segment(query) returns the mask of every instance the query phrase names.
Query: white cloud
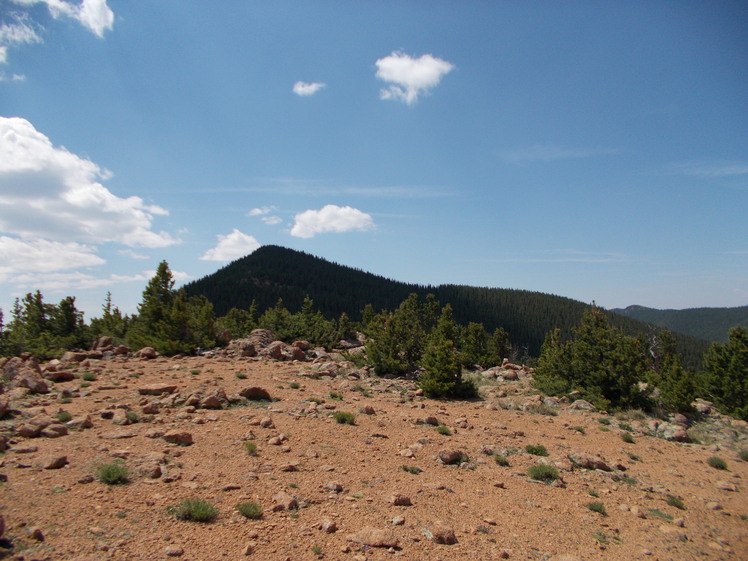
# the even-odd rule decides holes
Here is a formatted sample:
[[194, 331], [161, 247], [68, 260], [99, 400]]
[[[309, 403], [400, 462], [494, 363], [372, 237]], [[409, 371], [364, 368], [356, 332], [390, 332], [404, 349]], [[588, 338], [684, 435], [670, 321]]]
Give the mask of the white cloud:
[[316, 82], [309, 83], [298, 81], [293, 85], [293, 91], [296, 95], [301, 96], [309, 96], [313, 95], [326, 86], [326, 83]]
[[247, 214], [249, 216], [259, 216], [268, 214], [274, 211], [277, 208], [274, 206], [266, 206], [262, 207], [252, 208]]
[[441, 81], [442, 77], [454, 69], [454, 65], [444, 60], [436, 58], [429, 54], [423, 55], [417, 59], [403, 53], [393, 52], [392, 54], [376, 61], [377, 70], [376, 77], [390, 84], [388, 88], [380, 91], [380, 98], [399, 100], [411, 105], [415, 103], [421, 95], [425, 95]]
[[149, 256], [142, 254], [136, 252], [131, 249], [125, 249], [117, 251], [119, 254], [131, 258], [131, 259], [144, 260], [149, 258]]
[[10, 233], [22, 238], [52, 239], [63, 242], [76, 242], [96, 245], [107, 242], [113, 242], [132, 247], [166, 247], [180, 242], [166, 232], [155, 232], [151, 228], [155, 216], [169, 214], [163, 208], [145, 203], [139, 196], [117, 197], [99, 182], [111, 178], [111, 173], [92, 162], [68, 151], [63, 147], [55, 147], [45, 135], [39, 132], [26, 119], [0, 117], [0, 232]]
[[232, 232], [226, 235], [217, 235], [218, 241], [216, 246], [205, 253], [200, 259], [207, 261], [232, 261], [248, 254], [259, 248], [261, 244], [252, 236], [243, 233], [237, 229], [233, 229]]
[[260, 219], [267, 225], [274, 225], [278, 224], [282, 222], [282, 219], [279, 217], [274, 215], [272, 216], [264, 216]]
[[62, 16], [68, 17], [77, 21], [93, 33], [99, 37], [103, 37], [105, 33], [113, 28], [114, 18], [114, 14], [107, 4], [107, 0], [84, 0], [79, 4], [73, 4], [64, 0], [11, 0], [18, 5], [29, 6], [41, 3], [46, 5], [51, 15], [56, 19]]
[[[27, 23], [26, 18], [16, 15], [14, 23], [6, 23], [0, 24], [0, 64], [7, 64], [8, 60], [8, 52], [11, 47], [17, 47], [26, 44], [41, 43], [42, 39], [33, 27]], [[1, 81], [10, 81], [3, 76]], [[14, 76], [12, 81], [17, 81]]]
[[13, 283], [24, 290], [58, 291], [65, 291], [86, 290], [132, 282], [148, 282], [156, 272], [145, 272], [133, 275], [119, 275], [113, 274], [107, 277], [97, 277], [91, 274], [78, 271], [66, 273], [61, 272], [47, 273], [30, 273], [13, 276]]
[[327, 205], [319, 210], [307, 210], [296, 215], [294, 225], [290, 232], [292, 236], [303, 238], [311, 238], [318, 234], [330, 232], [339, 233], [351, 231], [364, 231], [372, 229], [374, 225], [372, 217], [368, 214], [349, 206], [342, 207], [334, 205]]
[[682, 163], [671, 165], [668, 169], [671, 173], [689, 176], [707, 178], [722, 178], [748, 175], [748, 163], [735, 162], [731, 163], [712, 164], [694, 163]]
[[502, 159], [507, 162], [517, 164], [540, 161], [541, 162], [547, 162], [559, 160], [578, 159], [606, 155], [617, 154], [617, 150], [605, 148], [583, 148], [567, 147], [552, 145], [535, 145], [529, 147], [508, 151], [501, 154]]
[[73, 242], [64, 243], [41, 239], [20, 239], [8, 236], [0, 236], [0, 253], [3, 257], [0, 261], [0, 283], [12, 278], [17, 281], [16, 273], [47, 273], [84, 267], [98, 266], [106, 262], [94, 253], [95, 248]]

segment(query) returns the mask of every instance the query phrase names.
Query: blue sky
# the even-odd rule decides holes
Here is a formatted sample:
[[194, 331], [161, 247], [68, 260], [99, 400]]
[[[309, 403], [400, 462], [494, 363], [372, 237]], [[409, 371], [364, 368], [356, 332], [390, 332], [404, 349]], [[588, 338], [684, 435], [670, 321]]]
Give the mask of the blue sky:
[[400, 2], [128, 0], [0, 0], [0, 305], [8, 314], [14, 298], [39, 288], [49, 303], [73, 294], [88, 318], [98, 315], [108, 290], [121, 310], [134, 313], [146, 283], [161, 260], [167, 260], [179, 283], [202, 277], [265, 244], [279, 244], [404, 282], [520, 288], [562, 295], [611, 308], [637, 304], [661, 308], [748, 305], [748, 5], [742, 2]]

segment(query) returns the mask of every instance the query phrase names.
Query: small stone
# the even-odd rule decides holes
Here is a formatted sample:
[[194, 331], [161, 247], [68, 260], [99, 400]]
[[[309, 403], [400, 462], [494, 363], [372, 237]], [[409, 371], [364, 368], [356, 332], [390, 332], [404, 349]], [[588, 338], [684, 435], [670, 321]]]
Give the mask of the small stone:
[[384, 547], [386, 548], [399, 546], [399, 541], [391, 530], [372, 528], [374, 527], [365, 527], [358, 532], [349, 536], [348, 535], [348, 540], [370, 547]]
[[395, 506], [412, 506], [412, 502], [410, 497], [400, 493], [396, 493], [390, 497], [390, 502]]
[[274, 496], [272, 499], [274, 504], [271, 511], [276, 512], [286, 510], [294, 510], [298, 508], [298, 502], [294, 497], [287, 493], [282, 491]]
[[338, 527], [335, 521], [330, 519], [327, 519], [320, 523], [319, 528], [326, 533], [333, 533], [337, 531]]
[[336, 493], [340, 493], [344, 490], [343, 485], [338, 482], [333, 481], [329, 481], [325, 486], [325, 489], [328, 490], [332, 491]]
[[435, 522], [429, 529], [431, 535], [431, 539], [434, 543], [448, 545], [452, 545], [458, 542], [454, 530], [447, 526], [441, 522]]
[[367, 405], [362, 408], [362, 413], [368, 415], [372, 415], [376, 414], [374, 407], [370, 405]]
[[724, 481], [718, 481], [716, 486], [720, 490], [731, 492], [736, 492], [738, 489], [736, 485], [730, 482]]
[[42, 469], [49, 470], [60, 469], [67, 465], [68, 461], [67, 456], [62, 456], [55, 455], [51, 456], [47, 456], [40, 461], [40, 465]]
[[706, 504], [706, 507], [710, 510], [714, 511], [718, 511], [723, 510], [723, 506], [719, 503], [715, 501], [711, 501]]
[[181, 546], [175, 545], [169, 545], [164, 549], [164, 553], [168, 556], [173, 557], [177, 557], [183, 555], [184, 550]]
[[140, 395], [157, 395], [173, 393], [178, 387], [175, 385], [163, 383], [155, 383], [143, 386], [142, 386], [137, 390]]
[[46, 539], [41, 529], [37, 527], [27, 527], [27, 533], [31, 539], [42, 542]]
[[170, 443], [186, 446], [193, 444], [193, 438], [191, 433], [184, 431], [175, 430], [171, 430], [163, 434], [164, 440]]
[[392, 524], [396, 526], [399, 526], [404, 525], [405, 521], [404, 517], [401, 516], [397, 516], [392, 519]]
[[255, 550], [256, 546], [256, 543], [252, 542], [248, 542], [242, 551], [243, 555], [248, 556], [253, 554]]

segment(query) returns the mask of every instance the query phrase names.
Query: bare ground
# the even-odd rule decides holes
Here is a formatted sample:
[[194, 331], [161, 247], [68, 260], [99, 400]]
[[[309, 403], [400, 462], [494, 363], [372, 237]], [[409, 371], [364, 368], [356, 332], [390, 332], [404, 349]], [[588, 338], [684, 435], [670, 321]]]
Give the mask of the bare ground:
[[[411, 382], [373, 378], [353, 380], [346, 376], [313, 378], [308, 363], [198, 357], [180, 359], [116, 359], [78, 368], [77, 373], [94, 372], [97, 380], [57, 383], [50, 394], [19, 396], [0, 428], [9, 438], [8, 449], [0, 458], [0, 511], [6, 526], [0, 557], [19, 560], [145, 560], [175, 558], [190, 560], [255, 559], [272, 560], [454, 559], [709, 560], [748, 560], [748, 463], [739, 459], [737, 446], [676, 443], [646, 435], [645, 422], [630, 421], [634, 443], [623, 442], [619, 420], [602, 414], [559, 408], [556, 416], [502, 408], [520, 405], [532, 395], [526, 380], [483, 385], [483, 399], [471, 402], [430, 400], [416, 395]], [[137, 389], [156, 383], [176, 384], [179, 395], [223, 389], [230, 396], [251, 385], [270, 392], [273, 402], [249, 402], [215, 410], [166, 405], [170, 396], [142, 396]], [[62, 409], [76, 418], [89, 414], [94, 426], [57, 437], [21, 438], [12, 429], [42, 411], [53, 417]], [[219, 511], [212, 523], [177, 520], [169, 508], [188, 498], [209, 500]], [[95, 479], [96, 467], [120, 459], [131, 473], [127, 484], [108, 485]], [[542, 462], [555, 466], [563, 479], [552, 485], [529, 479], [527, 469]], [[378, 529], [390, 547], [361, 544], [350, 537], [366, 527]], [[579, 468], [568, 455], [599, 456], [612, 471]], [[238, 514], [236, 504], [251, 501], [262, 505], [263, 518], [253, 521]], [[170, 444], [160, 435], [174, 429], [192, 434], [192, 445]], [[444, 546], [429, 538], [439, 531], [437, 521], [455, 532], [456, 543]], [[441, 451], [460, 451], [468, 457], [461, 465], [446, 465], [438, 459]], [[105, 418], [117, 408], [128, 410], [135, 423], [120, 426]], [[297, 509], [272, 511], [280, 491], [297, 499]], [[331, 416], [336, 410], [355, 414], [355, 425], [339, 424]], [[717, 470], [706, 463], [712, 455], [725, 459], [728, 470]], [[526, 453], [526, 445], [545, 445], [547, 458]], [[46, 469], [50, 460], [64, 455], [68, 463], [60, 469]], [[397, 493], [410, 499], [411, 506], [396, 506], [392, 499]], [[451, 435], [440, 434], [428, 417], [449, 428]], [[592, 502], [602, 502], [606, 515], [589, 509]], [[505, 455], [509, 466], [498, 465], [492, 453]], [[257, 455], [247, 454], [245, 442], [257, 444]], [[739, 436], [745, 431], [739, 423], [732, 431]]]

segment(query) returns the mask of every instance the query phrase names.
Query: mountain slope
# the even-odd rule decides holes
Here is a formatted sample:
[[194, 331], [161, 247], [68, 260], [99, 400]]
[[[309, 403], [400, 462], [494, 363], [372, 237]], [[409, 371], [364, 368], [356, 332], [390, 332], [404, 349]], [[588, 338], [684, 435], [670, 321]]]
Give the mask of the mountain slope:
[[630, 306], [624, 309], [613, 309], [612, 312], [631, 318], [653, 324], [666, 329], [690, 335], [694, 337], [710, 341], [727, 342], [729, 328], [739, 326], [748, 327], [748, 306], [733, 308], [697, 308], [681, 310], [666, 309], [662, 310], [638, 306]]
[[[537, 356], [547, 333], [557, 327], [567, 334], [578, 324], [588, 304], [559, 296], [523, 290], [452, 285], [428, 286], [403, 283], [341, 265], [301, 252], [277, 246], [263, 246], [252, 253], [231, 263], [212, 274], [187, 284], [184, 289], [191, 295], [205, 295], [213, 304], [217, 315], [224, 315], [233, 307], [247, 309], [254, 299], [260, 312], [275, 305], [278, 299], [282, 299], [285, 307], [293, 312], [300, 310], [304, 297], [309, 296], [325, 317], [339, 317], [344, 311], [352, 320], [359, 320], [364, 307], [370, 303], [375, 310], [394, 309], [412, 292], [421, 295], [434, 294], [442, 305], [451, 304], [455, 319], [462, 324], [481, 322], [490, 331], [502, 326], [507, 332], [513, 345], [525, 350], [530, 356]], [[676, 342], [683, 361], [692, 368], [697, 368], [708, 343], [676, 333]], [[649, 337], [656, 331], [652, 326], [620, 315], [610, 314], [612, 323], [628, 334]]]

